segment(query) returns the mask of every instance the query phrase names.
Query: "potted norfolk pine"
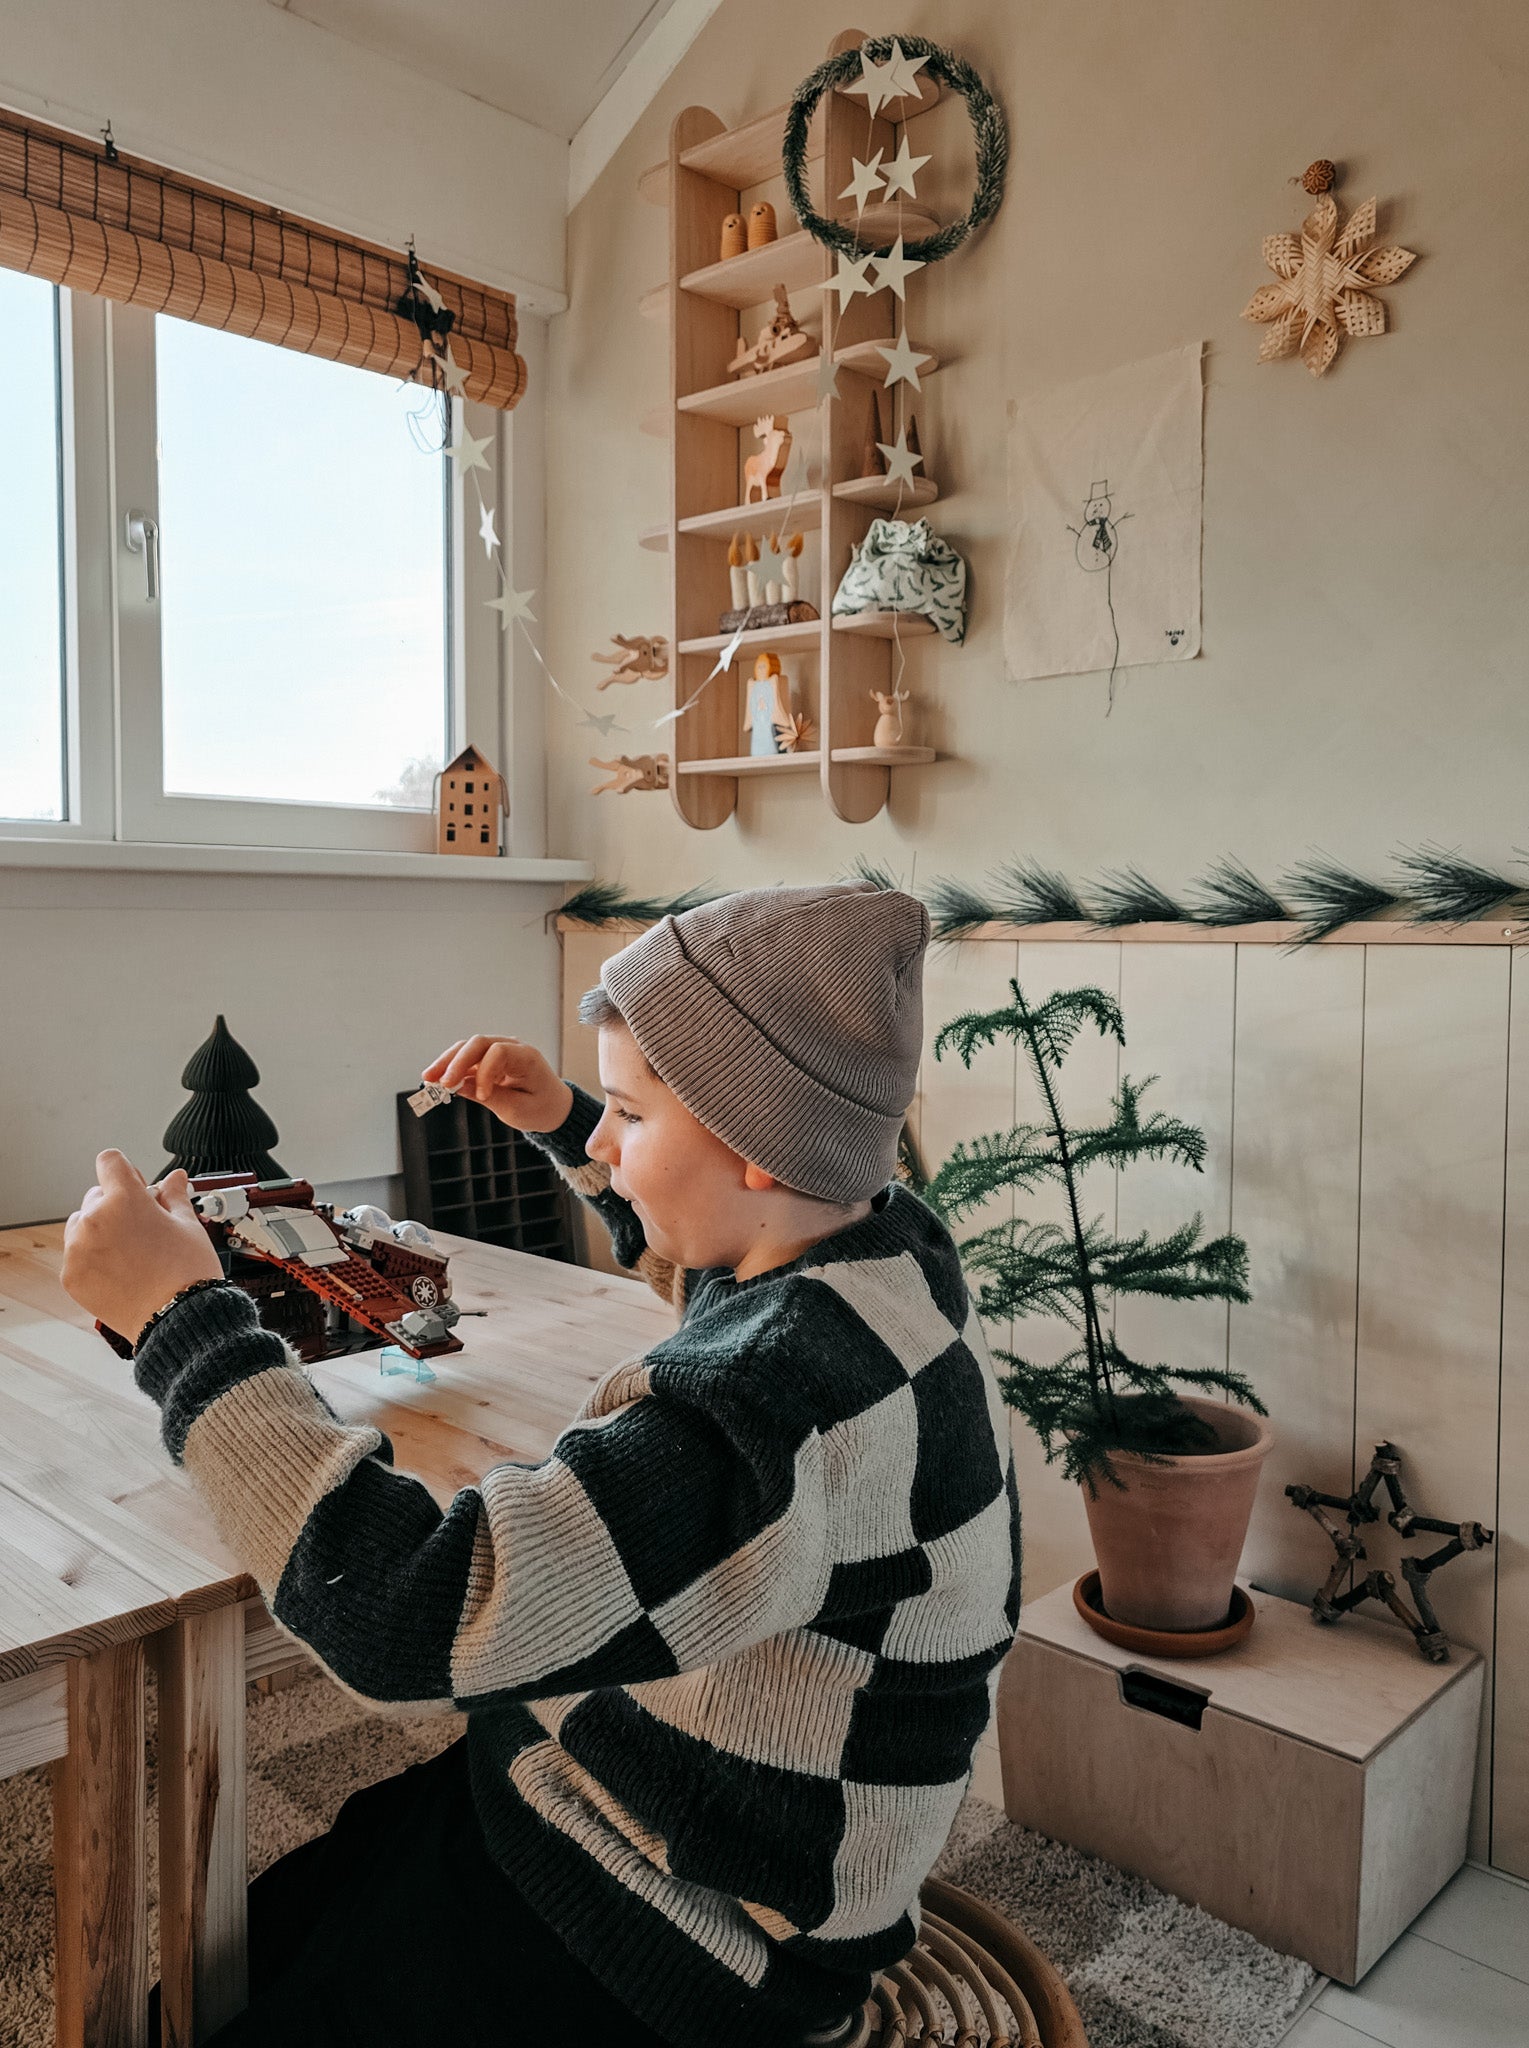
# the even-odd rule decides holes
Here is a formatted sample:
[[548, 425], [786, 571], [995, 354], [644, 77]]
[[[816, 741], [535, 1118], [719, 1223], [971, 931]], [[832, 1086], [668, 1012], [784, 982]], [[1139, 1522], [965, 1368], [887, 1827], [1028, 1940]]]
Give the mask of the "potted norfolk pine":
[[1151, 1362], [1128, 1355], [1112, 1327], [1113, 1299], [1131, 1293], [1178, 1301], [1248, 1301], [1246, 1245], [1232, 1234], [1207, 1239], [1198, 1215], [1164, 1234], [1119, 1235], [1086, 1209], [1082, 1182], [1094, 1168], [1124, 1169], [1143, 1159], [1170, 1159], [1201, 1172], [1207, 1145], [1200, 1129], [1142, 1105], [1149, 1083], [1122, 1077], [1108, 1117], [1092, 1128], [1068, 1125], [1059, 1095], [1059, 1072], [1080, 1031], [1092, 1029], [1125, 1045], [1121, 1008], [1111, 995], [1093, 986], [1064, 990], [1032, 1003], [1014, 980], [1008, 1006], [956, 1017], [937, 1035], [936, 1058], [953, 1052], [968, 1066], [979, 1049], [1007, 1039], [1019, 1047], [1036, 1082], [1044, 1113], [1039, 1121], [958, 1144], [925, 1189], [926, 1200], [953, 1226], [999, 1193], [1061, 1189], [1061, 1221], [1011, 1218], [980, 1229], [959, 1244], [983, 1321], [1002, 1329], [1031, 1314], [1061, 1316], [1077, 1336], [1061, 1358], [1044, 1364], [1003, 1346], [994, 1347], [1005, 1398], [1037, 1432], [1047, 1456], [1083, 1488], [1106, 1615], [1115, 1622], [1160, 1632], [1211, 1632], [1226, 1625], [1260, 1470], [1273, 1438], [1247, 1377], [1232, 1370]]

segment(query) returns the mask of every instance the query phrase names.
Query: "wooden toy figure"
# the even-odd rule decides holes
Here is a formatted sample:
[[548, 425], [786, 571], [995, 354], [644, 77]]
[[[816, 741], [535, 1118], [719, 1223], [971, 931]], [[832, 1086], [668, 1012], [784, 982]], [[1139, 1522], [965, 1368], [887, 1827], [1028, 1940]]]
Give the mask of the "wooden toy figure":
[[744, 730], [750, 737], [750, 754], [755, 757], [776, 755], [784, 751], [781, 731], [794, 732], [795, 722], [789, 701], [789, 687], [777, 654], [766, 649], [757, 656], [747, 694]]
[[499, 852], [500, 818], [506, 801], [503, 780], [481, 753], [470, 745], [445, 767], [441, 775], [438, 808], [437, 851], [444, 854], [496, 856]]
[[744, 610], [749, 603], [748, 576], [749, 549], [753, 547], [754, 559], [757, 559], [757, 548], [750, 535], [734, 533], [729, 540], [728, 561], [731, 603], [734, 610]]
[[911, 693], [894, 688], [890, 693], [873, 689], [870, 693], [876, 701], [879, 713], [873, 732], [872, 744], [878, 748], [891, 748], [902, 744], [904, 737], [904, 721], [901, 705], [909, 700]]
[[668, 673], [668, 644], [666, 636], [627, 636], [618, 633], [612, 636], [613, 644], [623, 651], [616, 654], [595, 653], [592, 660], [612, 667], [612, 673], [600, 679], [596, 686], [601, 691], [614, 684], [631, 684], [640, 680], [661, 678]]
[[669, 757], [665, 752], [657, 755], [619, 756], [613, 762], [591, 757], [589, 765], [606, 773], [609, 779], [592, 787], [592, 794], [609, 793], [626, 794], [641, 791], [661, 790], [669, 787]]
[[774, 311], [751, 346], [740, 336], [728, 368], [728, 375], [757, 374], [816, 353], [817, 345], [814, 339], [801, 328], [791, 310], [787, 288], [778, 283], [773, 289]]
[[747, 248], [752, 249], [764, 246], [775, 241], [778, 233], [775, 209], [769, 202], [759, 201], [750, 210], [747, 222]]
[[759, 454], [749, 457], [744, 464], [745, 488], [743, 503], [753, 502], [756, 484], [761, 502], [780, 495], [782, 478], [790, 457], [792, 437], [786, 417], [766, 414], [754, 422], [753, 433], [763, 444]]
[[743, 215], [735, 212], [726, 216], [722, 222], [720, 246], [720, 260], [726, 260], [744, 253], [749, 245], [746, 225]]

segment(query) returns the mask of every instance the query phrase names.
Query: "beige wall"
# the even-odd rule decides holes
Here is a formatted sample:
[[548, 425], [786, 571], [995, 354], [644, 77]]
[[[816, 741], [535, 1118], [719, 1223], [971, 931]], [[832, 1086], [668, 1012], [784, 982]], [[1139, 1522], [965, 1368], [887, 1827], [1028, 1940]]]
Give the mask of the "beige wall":
[[[978, 875], [995, 857], [1023, 848], [1082, 876], [1134, 860], [1172, 887], [1227, 850], [1271, 875], [1315, 845], [1359, 863], [1379, 863], [1396, 843], [1436, 839], [1498, 862], [1525, 840], [1522, 787], [1529, 704], [1522, 677], [1529, 505], [1523, 341], [1529, 277], [1521, 258], [1529, 191], [1522, 113], [1529, 12], [1512, 1], [1123, 0], [887, 3], [859, 25], [924, 33], [973, 60], [1006, 108], [1013, 151], [1003, 210], [976, 244], [912, 280], [910, 329], [951, 364], [928, 384], [922, 419], [927, 457], [945, 495], [933, 518], [971, 562], [971, 620], [965, 649], [919, 642], [910, 669], [928, 738], [951, 760], [895, 773], [889, 811], [860, 829], [834, 822], [810, 776], [742, 783], [735, 819], [708, 835], [683, 827], [666, 796], [590, 797], [592, 735], [553, 707], [552, 850], [594, 857], [598, 874], [653, 888], [827, 876], [863, 852], [908, 873]], [[735, 122], [785, 99], [848, 17], [790, 0], [765, 11], [727, 0], [569, 224], [570, 312], [551, 324], [548, 654], [559, 679], [588, 695], [598, 672], [588, 658], [612, 631], [664, 631], [667, 558], [637, 549], [636, 530], [667, 515], [667, 448], [637, 425], [666, 396], [667, 337], [635, 304], [666, 271], [666, 214], [636, 198], [637, 174], [665, 153], [672, 116], [694, 103]], [[1002, 656], [1005, 410], [1031, 392], [1198, 338], [1207, 341], [1203, 658], [1126, 674], [1107, 720], [1103, 677], [1007, 682]], [[1422, 258], [1389, 294], [1395, 332], [1350, 346], [1332, 374], [1315, 383], [1297, 363], [1257, 365], [1258, 332], [1238, 315], [1261, 278], [1260, 236], [1298, 224], [1304, 195], [1288, 181], [1319, 154], [1345, 163], [1344, 202], [1380, 196], [1382, 230]], [[956, 101], [923, 124], [969, 191], [964, 115]], [[649, 718], [667, 705], [663, 684], [604, 694]], [[639, 729], [627, 750], [664, 743]]]

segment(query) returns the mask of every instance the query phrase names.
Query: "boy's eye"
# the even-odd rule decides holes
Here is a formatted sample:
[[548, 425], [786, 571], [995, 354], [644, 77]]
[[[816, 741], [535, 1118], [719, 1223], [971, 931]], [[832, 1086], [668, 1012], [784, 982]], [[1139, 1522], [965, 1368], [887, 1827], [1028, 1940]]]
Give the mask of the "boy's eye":
[[613, 1111], [620, 1120], [634, 1124], [640, 1121], [639, 1117], [630, 1111], [616, 1104]]

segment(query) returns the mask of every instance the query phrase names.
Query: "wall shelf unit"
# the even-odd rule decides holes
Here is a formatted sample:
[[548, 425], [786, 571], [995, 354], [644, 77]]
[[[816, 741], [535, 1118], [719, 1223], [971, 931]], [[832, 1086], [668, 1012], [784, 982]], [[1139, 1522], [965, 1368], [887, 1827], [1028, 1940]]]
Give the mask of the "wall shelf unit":
[[[934, 632], [920, 613], [827, 617], [832, 595], [873, 518], [933, 503], [938, 483], [924, 476], [910, 489], [859, 474], [866, 427], [887, 369], [882, 353], [909, 324], [910, 309], [887, 288], [839, 303], [824, 287], [837, 271], [837, 257], [800, 228], [745, 254], [718, 261], [723, 219], [749, 208], [747, 193], [779, 177], [785, 106], [731, 129], [706, 108], [690, 107], [674, 120], [665, 174], [669, 215], [669, 278], [643, 299], [643, 312], [670, 316], [671, 509], [667, 528], [644, 532], [642, 545], [670, 552], [674, 706], [706, 689], [674, 727], [671, 797], [686, 822], [702, 830], [720, 825], [734, 812], [742, 778], [817, 772], [826, 802], [845, 823], [867, 822], [885, 806], [892, 768], [927, 765], [936, 755], [926, 747], [871, 745], [878, 712], [872, 692], [891, 690], [899, 643]], [[745, 632], [731, 670], [705, 681], [729, 639], [717, 623], [732, 606], [726, 545], [733, 534], [782, 531], [808, 534], [816, 554], [818, 621]], [[940, 96], [933, 83], [870, 119], [863, 97], [828, 93], [814, 116], [808, 161], [821, 212], [853, 221], [852, 205], [838, 196], [850, 182], [854, 158], [896, 155], [900, 122]], [[821, 741], [816, 751], [756, 758], [739, 753], [746, 679], [754, 654], [767, 648], [791, 658], [797, 708], [813, 719]], [[817, 414], [820, 452], [811, 490], [742, 506], [742, 457], [755, 451], [752, 424], [765, 415]], [[782, 284], [803, 327], [831, 335], [839, 398], [818, 402], [819, 356], [756, 376], [727, 377], [741, 333], [750, 341]], [[920, 208], [906, 204], [867, 208], [859, 223], [862, 246], [873, 250], [929, 234], [939, 224]], [[834, 39], [832, 53], [858, 48], [865, 36], [850, 30]], [[658, 196], [652, 171], [643, 180], [644, 197]], [[932, 357], [920, 364], [921, 379], [938, 369]]]

